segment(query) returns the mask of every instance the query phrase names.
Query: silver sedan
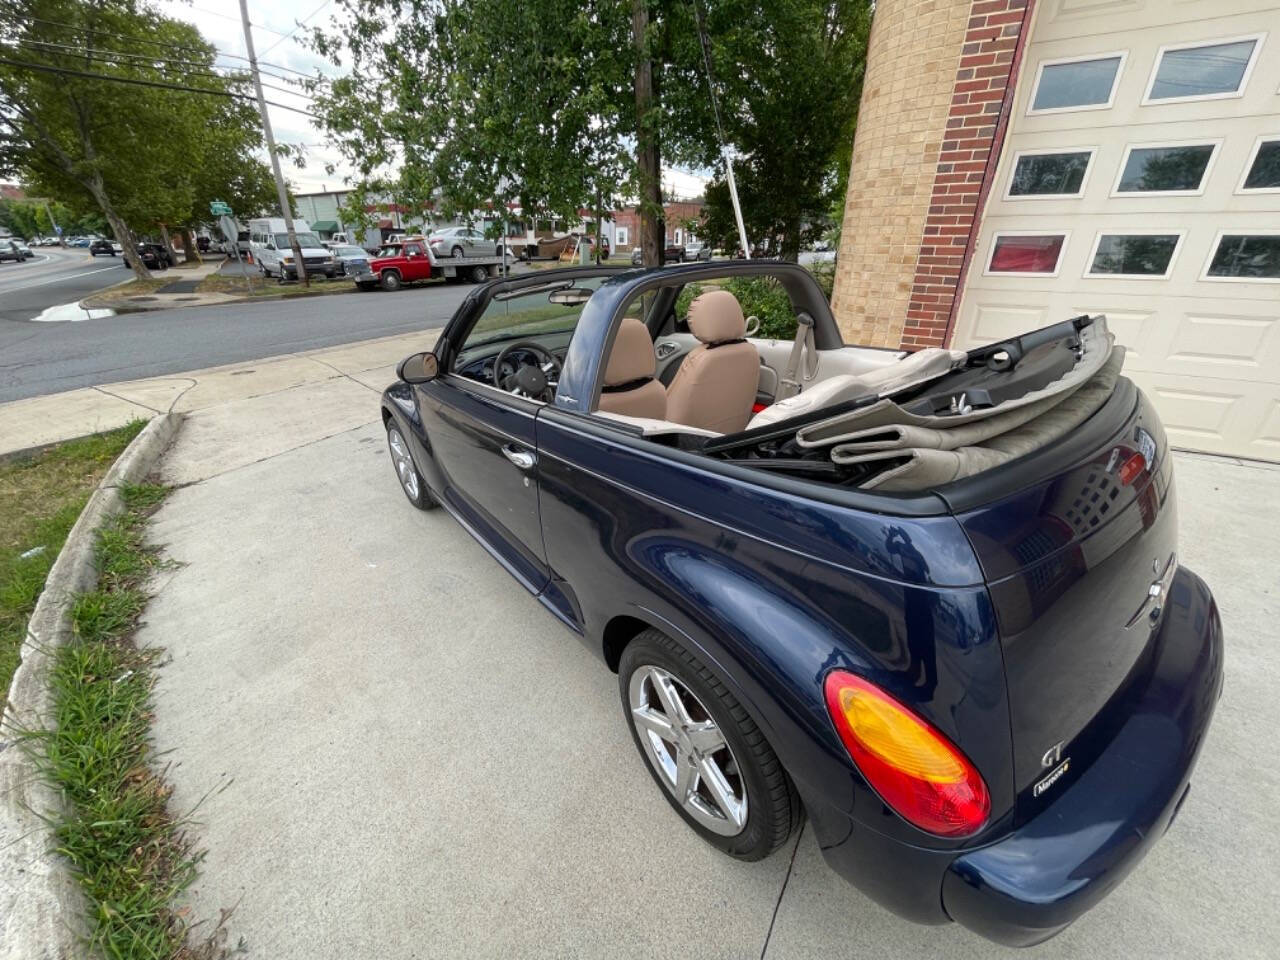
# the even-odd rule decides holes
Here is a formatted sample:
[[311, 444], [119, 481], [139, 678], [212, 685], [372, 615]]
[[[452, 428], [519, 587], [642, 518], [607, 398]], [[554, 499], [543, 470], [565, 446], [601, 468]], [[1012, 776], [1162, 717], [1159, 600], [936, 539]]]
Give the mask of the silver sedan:
[[448, 257], [475, 257], [480, 256], [489, 257], [499, 255], [499, 242], [487, 239], [481, 231], [465, 226], [457, 226], [434, 232], [427, 238], [433, 253], [437, 258]]

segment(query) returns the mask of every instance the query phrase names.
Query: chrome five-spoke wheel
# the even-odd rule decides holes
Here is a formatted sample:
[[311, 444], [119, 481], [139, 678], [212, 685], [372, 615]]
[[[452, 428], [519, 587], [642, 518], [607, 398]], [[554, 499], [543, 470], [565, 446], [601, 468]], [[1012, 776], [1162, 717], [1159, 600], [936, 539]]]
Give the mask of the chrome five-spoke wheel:
[[434, 506], [435, 502], [412, 458], [407, 442], [397, 425], [392, 421], [387, 424], [388, 446], [400, 485], [407, 498], [414, 506], [425, 510]]
[[702, 702], [679, 679], [660, 667], [647, 664], [634, 671], [629, 684], [630, 708], [647, 758], [659, 775], [659, 779], [691, 817], [708, 829], [722, 836], [735, 836], [746, 827], [748, 800], [740, 769], [726, 738]]

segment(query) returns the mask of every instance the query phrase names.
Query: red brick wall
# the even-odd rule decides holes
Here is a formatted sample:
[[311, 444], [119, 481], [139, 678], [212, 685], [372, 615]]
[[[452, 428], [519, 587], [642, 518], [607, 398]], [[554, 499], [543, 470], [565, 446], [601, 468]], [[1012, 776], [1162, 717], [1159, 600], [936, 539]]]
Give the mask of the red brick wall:
[[1011, 81], [1024, 32], [1028, 31], [1034, 0], [973, 0], [971, 8], [915, 272], [900, 346], [906, 349], [945, 345], [969, 246], [998, 156], [999, 143], [1013, 94]]

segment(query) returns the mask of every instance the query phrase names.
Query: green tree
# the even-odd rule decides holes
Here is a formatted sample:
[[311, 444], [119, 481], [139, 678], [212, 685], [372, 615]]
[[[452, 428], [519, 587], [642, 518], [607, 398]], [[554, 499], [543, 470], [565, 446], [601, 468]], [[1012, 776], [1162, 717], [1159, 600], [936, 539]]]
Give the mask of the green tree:
[[[832, 208], [843, 201], [864, 68], [872, 7], [864, 0], [784, 0], [767, 4], [715, 3], [707, 10], [713, 70], [727, 103], [735, 106], [722, 114], [725, 136], [738, 150], [734, 171], [749, 237], [785, 259], [796, 260], [802, 244], [829, 230]], [[722, 162], [717, 179], [707, 190], [707, 220], [718, 243], [738, 245]]]
[[[243, 148], [253, 144], [244, 111], [227, 111], [227, 94], [246, 96], [244, 76], [221, 76], [214, 68], [215, 51], [192, 25], [164, 17], [148, 0], [12, 0], [0, 9], [0, 56], [11, 62], [0, 66], [0, 173], [17, 173], [38, 192], [76, 204], [91, 203], [100, 210], [118, 240], [130, 250], [137, 243], [133, 225], [162, 228], [192, 222], [202, 200], [200, 184], [211, 144], [218, 144], [223, 166], [232, 154], [223, 140], [229, 125]], [[150, 276], [135, 257], [131, 263], [138, 277]], [[194, 87], [206, 92], [177, 91], [174, 86]]]

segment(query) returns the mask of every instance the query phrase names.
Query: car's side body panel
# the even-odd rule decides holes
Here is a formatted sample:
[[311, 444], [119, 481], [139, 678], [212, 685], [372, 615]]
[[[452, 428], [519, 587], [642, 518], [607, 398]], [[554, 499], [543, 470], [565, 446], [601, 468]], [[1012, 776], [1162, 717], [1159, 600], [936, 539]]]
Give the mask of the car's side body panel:
[[[957, 845], [922, 834], [888, 811], [851, 768], [821, 700], [821, 678], [831, 669], [844, 666], [870, 678], [925, 716], [966, 752], [987, 778], [997, 820], [1013, 803], [1003, 666], [992, 609], [961, 528], [950, 516], [907, 518], [871, 514], [769, 491], [645, 451], [643, 442], [616, 431], [594, 429], [581, 418], [545, 408], [538, 418], [540, 501], [547, 558], [554, 575], [572, 584], [581, 605], [585, 639], [598, 653], [608, 621], [622, 613], [679, 635], [727, 682], [755, 717], [802, 792], [843, 795], [842, 813], [899, 841], [949, 849]], [[820, 835], [822, 843], [836, 842], [848, 832], [847, 820], [836, 836]]]

